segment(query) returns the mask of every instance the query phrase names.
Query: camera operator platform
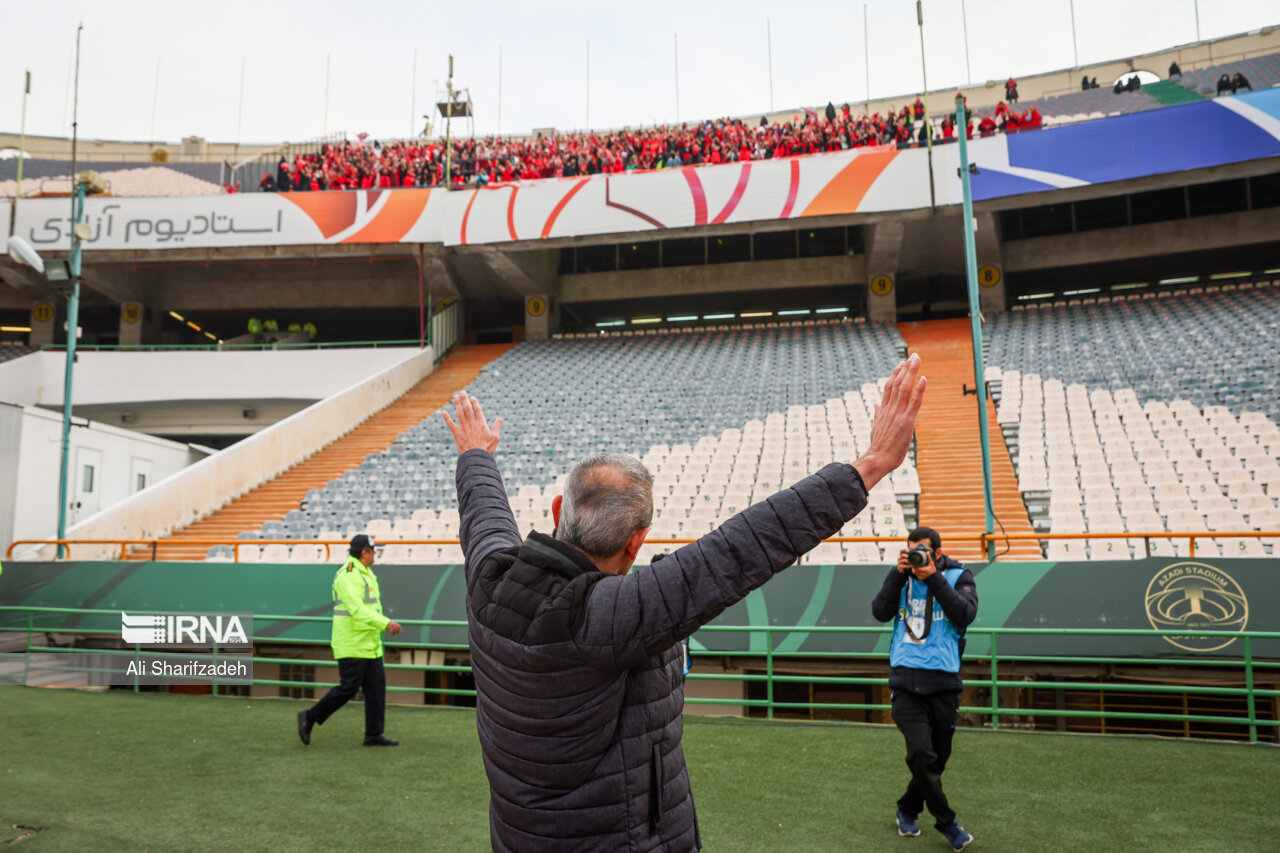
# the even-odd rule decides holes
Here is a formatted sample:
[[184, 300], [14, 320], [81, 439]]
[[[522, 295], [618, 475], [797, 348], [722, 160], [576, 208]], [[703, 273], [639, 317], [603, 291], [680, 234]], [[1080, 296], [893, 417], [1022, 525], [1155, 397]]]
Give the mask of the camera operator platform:
[[950, 756], [961, 689], [960, 662], [964, 647], [964, 630], [976, 618], [978, 602], [974, 577], [966, 567], [942, 553], [939, 533], [927, 527], [918, 527], [908, 533], [908, 550], [901, 551], [896, 566], [890, 570], [872, 604], [873, 617], [882, 622], [895, 620], [890, 656], [892, 717], [905, 738], [911, 781], [897, 804], [897, 828], [901, 836], [919, 836], [918, 816], [926, 806], [935, 819], [935, 825], [956, 851], [964, 850], [974, 839], [958, 822], [942, 788], [941, 777]]

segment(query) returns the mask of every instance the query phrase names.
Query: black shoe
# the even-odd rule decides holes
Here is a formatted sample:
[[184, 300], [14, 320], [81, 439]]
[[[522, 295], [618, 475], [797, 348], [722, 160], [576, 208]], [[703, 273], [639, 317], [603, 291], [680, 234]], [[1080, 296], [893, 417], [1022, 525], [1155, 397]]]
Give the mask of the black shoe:
[[363, 746], [398, 746], [400, 741], [388, 738], [382, 735], [375, 736], [366, 736], [363, 742]]
[[307, 710], [298, 711], [297, 720], [297, 728], [299, 737], [304, 745], [309, 745], [311, 732], [312, 728], [314, 724], [307, 715]]

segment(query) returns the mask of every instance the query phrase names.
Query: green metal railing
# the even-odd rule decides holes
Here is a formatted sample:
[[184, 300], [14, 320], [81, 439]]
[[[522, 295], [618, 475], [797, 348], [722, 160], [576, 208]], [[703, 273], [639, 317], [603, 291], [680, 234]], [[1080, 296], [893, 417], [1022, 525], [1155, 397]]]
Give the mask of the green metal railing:
[[[961, 707], [960, 712], [987, 717], [991, 728], [1000, 729], [1002, 717], [1042, 717], [1128, 720], [1172, 724], [1198, 723], [1247, 727], [1249, 742], [1258, 743], [1260, 728], [1280, 736], [1273, 704], [1280, 690], [1257, 686], [1258, 672], [1275, 674], [1270, 683], [1280, 682], [1280, 660], [1255, 658], [1253, 644], [1259, 640], [1280, 640], [1280, 632], [1196, 630], [1194, 635], [1241, 640], [1241, 658], [1147, 658], [1118, 655], [1054, 655], [998, 654], [999, 639], [1030, 636], [1141, 638], [1187, 635], [1187, 630], [1163, 631], [1136, 629], [992, 628], [969, 626], [969, 643], [980, 637], [989, 638], [989, 652], [966, 655], [966, 663], [985, 664], [990, 677], [965, 679], [966, 687], [990, 689], [990, 705]], [[798, 633], [862, 635], [889, 635], [890, 626], [852, 626], [706, 625], [695, 634], [732, 633], [764, 636], [762, 651], [703, 650], [695, 648], [691, 655], [696, 659], [761, 659], [764, 672], [690, 673], [687, 678], [694, 682], [764, 683], [765, 699], [685, 696], [686, 703], [763, 709], [770, 720], [777, 711], [819, 710], [890, 711], [885, 703], [792, 702], [775, 699], [775, 685], [793, 683], [885, 687], [888, 678], [811, 674], [783, 674], [775, 671], [779, 663], [791, 660], [814, 662], [872, 661], [887, 667], [886, 654], [875, 652], [777, 652], [773, 635]], [[1245, 700], [1245, 715], [1213, 714], [1012, 707], [1000, 705], [1000, 688], [1210, 696]], [[1031, 680], [1000, 673], [1001, 665], [1145, 665], [1226, 670], [1242, 685]], [[70, 648], [35, 644], [35, 634], [70, 633], [119, 637], [118, 632], [69, 628], [48, 617], [118, 615], [119, 610], [0, 605], [0, 613], [25, 613], [25, 628], [0, 628], [0, 633], [26, 633], [23, 684], [29, 680], [31, 654], [135, 655], [142, 650]], [[386, 669], [468, 675], [472, 669], [467, 665], [387, 663]], [[388, 685], [388, 691], [443, 696], [475, 697], [475, 690], [443, 687]], [[253, 656], [253, 664], [337, 667], [337, 661], [275, 656]], [[392, 641], [388, 647], [466, 653], [466, 643]], [[254, 615], [255, 626], [284, 623], [329, 623], [330, 616]], [[328, 689], [334, 682], [254, 678], [252, 685]], [[404, 627], [466, 629], [464, 621], [401, 619]], [[255, 635], [255, 644], [322, 646], [319, 640]], [[93, 667], [36, 665], [39, 671], [103, 672]], [[1260, 714], [1259, 703], [1271, 701], [1272, 714]], [[129, 611], [139, 615], [156, 611]]]

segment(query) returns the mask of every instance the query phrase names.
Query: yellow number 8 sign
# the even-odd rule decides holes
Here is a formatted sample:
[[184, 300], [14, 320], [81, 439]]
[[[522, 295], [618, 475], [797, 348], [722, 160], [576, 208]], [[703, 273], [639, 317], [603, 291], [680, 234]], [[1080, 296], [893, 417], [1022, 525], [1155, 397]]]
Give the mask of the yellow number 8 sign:
[[526, 310], [529, 316], [534, 317], [540, 317], [547, 311], [547, 301], [541, 297], [532, 297], [526, 301]]
[[894, 285], [892, 277], [888, 275], [879, 275], [872, 278], [870, 285], [873, 293], [880, 296], [885, 296], [891, 293]]
[[33, 320], [39, 323], [46, 323], [52, 321], [54, 312], [52, 304], [42, 302], [34, 305], [32, 311]]
[[978, 270], [978, 277], [980, 285], [986, 287], [992, 287], [998, 284], [1001, 278], [1001, 273], [999, 269], [992, 265], [985, 265]]

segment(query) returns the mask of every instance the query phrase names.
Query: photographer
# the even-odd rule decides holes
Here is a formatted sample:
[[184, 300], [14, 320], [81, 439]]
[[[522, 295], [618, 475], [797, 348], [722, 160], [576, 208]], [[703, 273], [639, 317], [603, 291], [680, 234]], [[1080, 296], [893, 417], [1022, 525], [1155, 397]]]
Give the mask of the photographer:
[[975, 618], [978, 604], [974, 577], [966, 567], [942, 554], [940, 535], [931, 528], [919, 527], [908, 533], [908, 550], [901, 551], [896, 567], [890, 571], [872, 604], [873, 617], [883, 623], [895, 618], [890, 656], [893, 717], [906, 742], [911, 781], [897, 804], [897, 827], [901, 836], [919, 836], [918, 816], [926, 805], [935, 819], [935, 826], [957, 851], [964, 850], [974, 838], [958, 823], [942, 789], [941, 777], [950, 754], [962, 683], [959, 673], [965, 629]]

